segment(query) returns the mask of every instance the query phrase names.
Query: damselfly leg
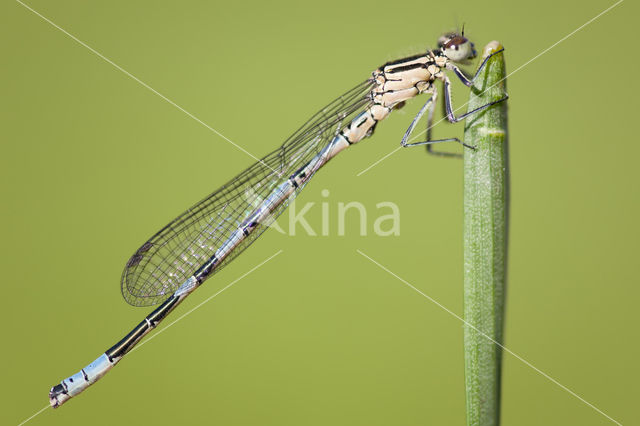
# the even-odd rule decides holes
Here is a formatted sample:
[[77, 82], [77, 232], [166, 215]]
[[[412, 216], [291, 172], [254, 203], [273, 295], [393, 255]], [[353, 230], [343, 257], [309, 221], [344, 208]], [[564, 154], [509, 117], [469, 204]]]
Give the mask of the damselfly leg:
[[448, 121], [452, 123], [456, 123], [464, 119], [469, 116], [484, 110], [491, 106], [504, 101], [508, 99], [508, 95], [506, 95], [502, 98], [496, 101], [490, 102], [477, 108], [473, 110], [456, 117], [454, 113], [454, 109], [452, 105], [451, 98], [451, 84], [449, 79], [445, 75], [444, 79], [445, 97], [445, 105], [447, 116]]
[[[453, 157], [460, 157], [461, 154], [442, 151], [435, 151], [431, 148], [433, 144], [444, 142], [456, 142], [473, 149], [473, 147], [464, 144], [457, 137], [433, 140], [431, 138], [431, 131], [433, 124], [433, 118], [437, 97], [437, 91], [434, 86], [432, 95], [426, 102], [415, 117], [404, 135], [401, 142], [401, 147], [409, 147], [413, 146], [426, 145], [427, 152], [434, 155]], [[413, 143], [406, 143], [418, 122], [428, 110], [427, 118], [426, 139], [427, 140]]]
[[475, 74], [472, 78], [468, 78], [460, 68], [451, 62], [447, 63], [447, 68], [455, 73], [461, 81], [464, 84], [468, 87], [472, 87], [475, 81], [479, 74], [483, 69], [486, 65], [489, 59], [495, 55], [500, 53], [504, 51], [504, 48], [492, 53], [486, 57], [478, 68]]
[[[474, 149], [476, 148], [462, 142], [456, 137], [443, 139], [431, 140], [431, 133], [434, 109], [437, 97], [437, 92], [434, 85], [432, 95], [414, 118], [411, 124], [407, 130], [401, 142], [402, 147], [425, 145], [429, 154], [451, 157], [461, 157], [461, 154], [441, 151], [435, 151], [431, 148], [433, 144], [443, 142], [456, 142], [468, 148]], [[504, 101], [508, 99], [508, 96], [481, 106], [473, 110], [456, 117], [452, 103], [451, 87], [451, 83], [449, 79], [445, 74], [441, 76], [444, 85], [445, 93], [444, 103], [447, 120], [451, 123], [456, 123], [474, 114], [484, 110], [491, 106]], [[480, 73], [486, 65], [489, 59], [496, 54], [500, 53], [505, 49], [501, 49], [492, 53], [485, 58], [472, 78], [468, 78], [461, 69], [449, 61], [446, 66], [447, 69], [453, 71], [460, 81], [468, 87], [472, 87]], [[429, 110], [427, 118], [426, 140], [419, 142], [411, 143], [407, 143], [408, 138], [413, 131], [418, 122], [427, 110]]]
[[[452, 105], [451, 87], [451, 83], [448, 77], [445, 75], [443, 79], [445, 91], [445, 105], [448, 121], [452, 123], [456, 123], [464, 119], [469, 116], [486, 109], [493, 105], [504, 101], [508, 99], [508, 94], [501, 99], [488, 103], [468, 112], [456, 117], [454, 113], [454, 109]], [[472, 87], [479, 74], [487, 64], [489, 59], [495, 55], [504, 51], [504, 48], [503, 48], [487, 56], [478, 68], [474, 76], [470, 79], [454, 64], [450, 62], [447, 65], [447, 69], [453, 71], [460, 81], [468, 87]]]

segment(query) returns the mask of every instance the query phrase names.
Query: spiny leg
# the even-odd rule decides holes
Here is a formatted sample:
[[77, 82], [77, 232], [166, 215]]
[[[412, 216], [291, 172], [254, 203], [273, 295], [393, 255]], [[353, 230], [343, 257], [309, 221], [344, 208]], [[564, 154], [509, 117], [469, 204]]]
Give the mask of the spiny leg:
[[508, 99], [508, 95], [506, 95], [501, 99], [488, 103], [477, 108], [473, 110], [456, 117], [452, 106], [451, 97], [451, 83], [447, 76], [444, 76], [443, 81], [444, 81], [445, 95], [445, 106], [447, 114], [447, 119], [452, 123], [456, 123], [462, 120], [471, 115], [486, 109], [493, 105], [504, 101]]
[[[461, 154], [446, 152], [434, 151], [431, 146], [436, 143], [447, 142], [456, 142], [473, 149], [474, 148], [463, 143], [457, 138], [450, 138], [434, 140], [431, 140], [431, 131], [433, 124], [433, 118], [437, 96], [437, 92], [434, 86], [434, 90], [431, 97], [426, 102], [414, 118], [402, 139], [401, 144], [402, 147], [409, 147], [422, 145], [426, 145], [427, 151], [429, 154], [441, 156], [454, 157], [461, 157]], [[425, 141], [410, 143], [407, 142], [410, 136], [418, 122], [428, 109], [427, 122], [426, 137]]]
[[461, 70], [454, 64], [450, 62], [447, 63], [446, 68], [454, 72], [459, 79], [464, 84], [468, 87], [472, 87], [476, 79], [482, 70], [486, 65], [489, 59], [493, 56], [504, 51], [504, 48], [492, 53], [486, 57], [478, 68], [474, 76], [469, 79], [462, 70]]
[[[426, 111], [429, 109], [429, 113], [428, 117], [432, 117], [433, 113], [434, 105], [435, 104], [434, 99], [436, 95], [435, 91], [427, 100], [423, 106], [416, 115], [413, 119], [410, 125], [406, 131], [401, 141], [401, 147], [408, 147], [420, 145], [424, 145], [424, 142], [411, 143], [407, 143], [409, 137], [415, 128], [415, 127]], [[427, 141], [430, 135], [430, 130], [428, 127], [427, 132]]]

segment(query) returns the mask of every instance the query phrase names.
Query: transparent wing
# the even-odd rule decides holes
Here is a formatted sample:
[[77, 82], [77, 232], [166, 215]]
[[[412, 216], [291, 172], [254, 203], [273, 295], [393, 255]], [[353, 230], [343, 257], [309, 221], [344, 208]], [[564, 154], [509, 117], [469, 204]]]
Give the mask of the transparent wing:
[[[128, 261], [122, 275], [121, 286], [123, 296], [128, 303], [137, 306], [154, 305], [163, 301], [191, 276], [199, 267], [205, 263], [258, 205], [281, 183], [313, 158], [336, 134], [345, 125], [371, 103], [369, 93], [373, 82], [367, 80], [345, 93], [317, 113], [284, 142], [282, 146], [255, 163], [216, 191], [181, 214], [143, 244]], [[260, 225], [229, 254], [215, 269], [214, 273], [221, 269], [251, 244], [286, 207], [302, 188], [298, 188], [292, 196], [274, 211], [267, 222]]]

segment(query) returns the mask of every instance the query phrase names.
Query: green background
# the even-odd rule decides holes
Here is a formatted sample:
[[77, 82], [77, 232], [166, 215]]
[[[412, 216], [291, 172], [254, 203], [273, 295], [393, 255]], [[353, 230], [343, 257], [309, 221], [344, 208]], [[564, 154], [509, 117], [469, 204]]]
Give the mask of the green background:
[[[29, 424], [414, 425], [465, 423], [461, 323], [356, 252], [357, 248], [456, 313], [462, 313], [462, 162], [431, 157], [419, 149], [398, 151], [358, 178], [357, 174], [394, 149], [422, 101], [416, 100], [381, 124], [373, 136], [343, 154], [320, 172], [300, 196], [297, 203], [317, 202], [306, 218], [316, 230], [321, 222], [320, 202], [327, 202], [334, 221], [338, 202], [361, 201], [369, 211], [368, 236], [360, 236], [354, 214], [343, 237], [333, 223], [329, 236], [283, 235], [271, 230], [234, 263], [211, 279], [170, 317], [171, 322], [278, 251], [282, 253], [130, 355], [102, 381], [60, 409], [44, 411]], [[46, 405], [48, 388], [85, 366], [137, 324], [149, 310], [130, 307], [121, 298], [119, 283], [122, 268], [135, 249], [166, 222], [253, 162], [251, 158], [14, 1], [1, 5], [1, 194], [0, 265], [2, 272], [1, 424], [17, 424]], [[512, 190], [510, 256], [505, 346], [623, 424], [638, 424], [638, 252], [640, 203], [636, 119], [638, 86], [637, 3], [626, 1], [508, 78]], [[368, 76], [381, 63], [432, 47], [440, 33], [463, 23], [479, 49], [494, 38], [505, 44], [508, 71], [513, 71], [614, 3], [610, 1], [302, 2], [52, 2], [32, 0], [30, 6], [255, 155], [265, 155], [323, 105]], [[612, 424], [609, 420], [509, 354], [504, 357], [502, 422], [511, 425]], [[377, 202], [394, 201], [401, 210], [401, 236], [384, 238], [371, 233]], [[462, 126], [440, 124], [435, 136], [460, 135]], [[460, 106], [468, 97], [464, 86], [455, 83], [454, 102]]]

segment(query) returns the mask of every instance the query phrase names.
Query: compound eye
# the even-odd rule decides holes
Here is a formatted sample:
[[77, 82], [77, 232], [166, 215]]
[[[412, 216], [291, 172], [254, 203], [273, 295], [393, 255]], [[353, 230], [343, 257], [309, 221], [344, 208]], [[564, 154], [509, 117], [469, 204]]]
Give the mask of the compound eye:
[[444, 48], [448, 49], [459, 50], [460, 46], [463, 45], [469, 41], [464, 37], [457, 35], [449, 40], [446, 44], [445, 42]]

